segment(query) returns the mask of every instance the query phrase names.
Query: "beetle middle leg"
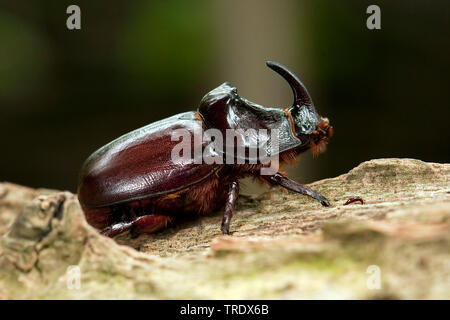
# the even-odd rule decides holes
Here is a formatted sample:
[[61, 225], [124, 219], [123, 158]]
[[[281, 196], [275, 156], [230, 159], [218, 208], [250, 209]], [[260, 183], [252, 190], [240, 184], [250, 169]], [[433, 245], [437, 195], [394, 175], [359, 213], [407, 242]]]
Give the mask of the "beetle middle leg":
[[239, 191], [239, 185], [237, 181], [234, 181], [229, 184], [228, 189], [225, 207], [225, 209], [222, 221], [221, 228], [222, 233], [227, 235], [230, 234], [229, 229], [229, 227], [231, 220], [234, 208], [238, 197]]
[[279, 185], [289, 190], [303, 194], [311, 197], [320, 202], [324, 206], [330, 206], [330, 202], [323, 196], [315, 191], [297, 182], [292, 180], [280, 173], [277, 173], [271, 176], [260, 176], [269, 182], [274, 185]]

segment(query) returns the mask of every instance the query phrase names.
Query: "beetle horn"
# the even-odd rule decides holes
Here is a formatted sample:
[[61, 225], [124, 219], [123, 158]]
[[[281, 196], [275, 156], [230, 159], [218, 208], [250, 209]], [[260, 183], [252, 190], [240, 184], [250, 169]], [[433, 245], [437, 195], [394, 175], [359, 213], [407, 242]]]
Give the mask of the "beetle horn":
[[289, 84], [292, 89], [294, 96], [294, 106], [296, 105], [300, 106], [305, 105], [309, 107], [313, 105], [312, 100], [306, 88], [296, 75], [283, 65], [276, 62], [270, 61], [266, 61], [266, 65], [273, 70], [283, 77]]

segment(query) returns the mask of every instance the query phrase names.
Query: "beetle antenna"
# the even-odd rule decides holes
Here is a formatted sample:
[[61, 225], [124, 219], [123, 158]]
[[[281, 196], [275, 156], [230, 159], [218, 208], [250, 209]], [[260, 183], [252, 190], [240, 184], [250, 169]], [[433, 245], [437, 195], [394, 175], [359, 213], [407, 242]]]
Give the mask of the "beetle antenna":
[[271, 61], [266, 61], [266, 65], [273, 70], [283, 77], [289, 84], [292, 89], [294, 96], [294, 106], [297, 105], [302, 106], [300, 105], [305, 105], [309, 107], [313, 105], [312, 100], [306, 88], [296, 75], [292, 72], [286, 67], [279, 63]]

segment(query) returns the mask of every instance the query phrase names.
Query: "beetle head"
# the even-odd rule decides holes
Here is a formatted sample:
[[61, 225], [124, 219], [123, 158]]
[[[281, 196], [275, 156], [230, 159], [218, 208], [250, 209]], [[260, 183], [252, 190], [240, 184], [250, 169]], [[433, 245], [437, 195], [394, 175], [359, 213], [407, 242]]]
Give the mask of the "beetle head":
[[267, 66], [282, 76], [289, 84], [293, 92], [294, 98], [293, 106], [285, 110], [291, 120], [291, 124], [296, 137], [302, 141], [302, 148], [310, 147], [314, 155], [318, 154], [324, 151], [328, 140], [333, 134], [333, 127], [331, 127], [328, 119], [320, 116], [317, 112], [310, 96], [306, 88], [296, 75], [284, 66], [276, 62], [268, 61]]

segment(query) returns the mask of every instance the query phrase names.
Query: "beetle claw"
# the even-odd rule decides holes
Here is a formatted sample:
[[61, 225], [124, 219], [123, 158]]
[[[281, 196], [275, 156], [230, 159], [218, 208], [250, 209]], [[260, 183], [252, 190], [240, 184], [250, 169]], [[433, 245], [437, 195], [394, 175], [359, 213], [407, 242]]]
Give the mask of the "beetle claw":
[[364, 204], [364, 200], [361, 197], [357, 196], [356, 197], [352, 197], [345, 202], [344, 205], [348, 205], [355, 202], [361, 202], [359, 203]]
[[221, 229], [223, 235], [230, 235], [229, 226], [230, 225], [222, 224]]
[[329, 207], [331, 204], [330, 203], [326, 198], [322, 197], [320, 200], [320, 203], [323, 205], [321, 206]]

